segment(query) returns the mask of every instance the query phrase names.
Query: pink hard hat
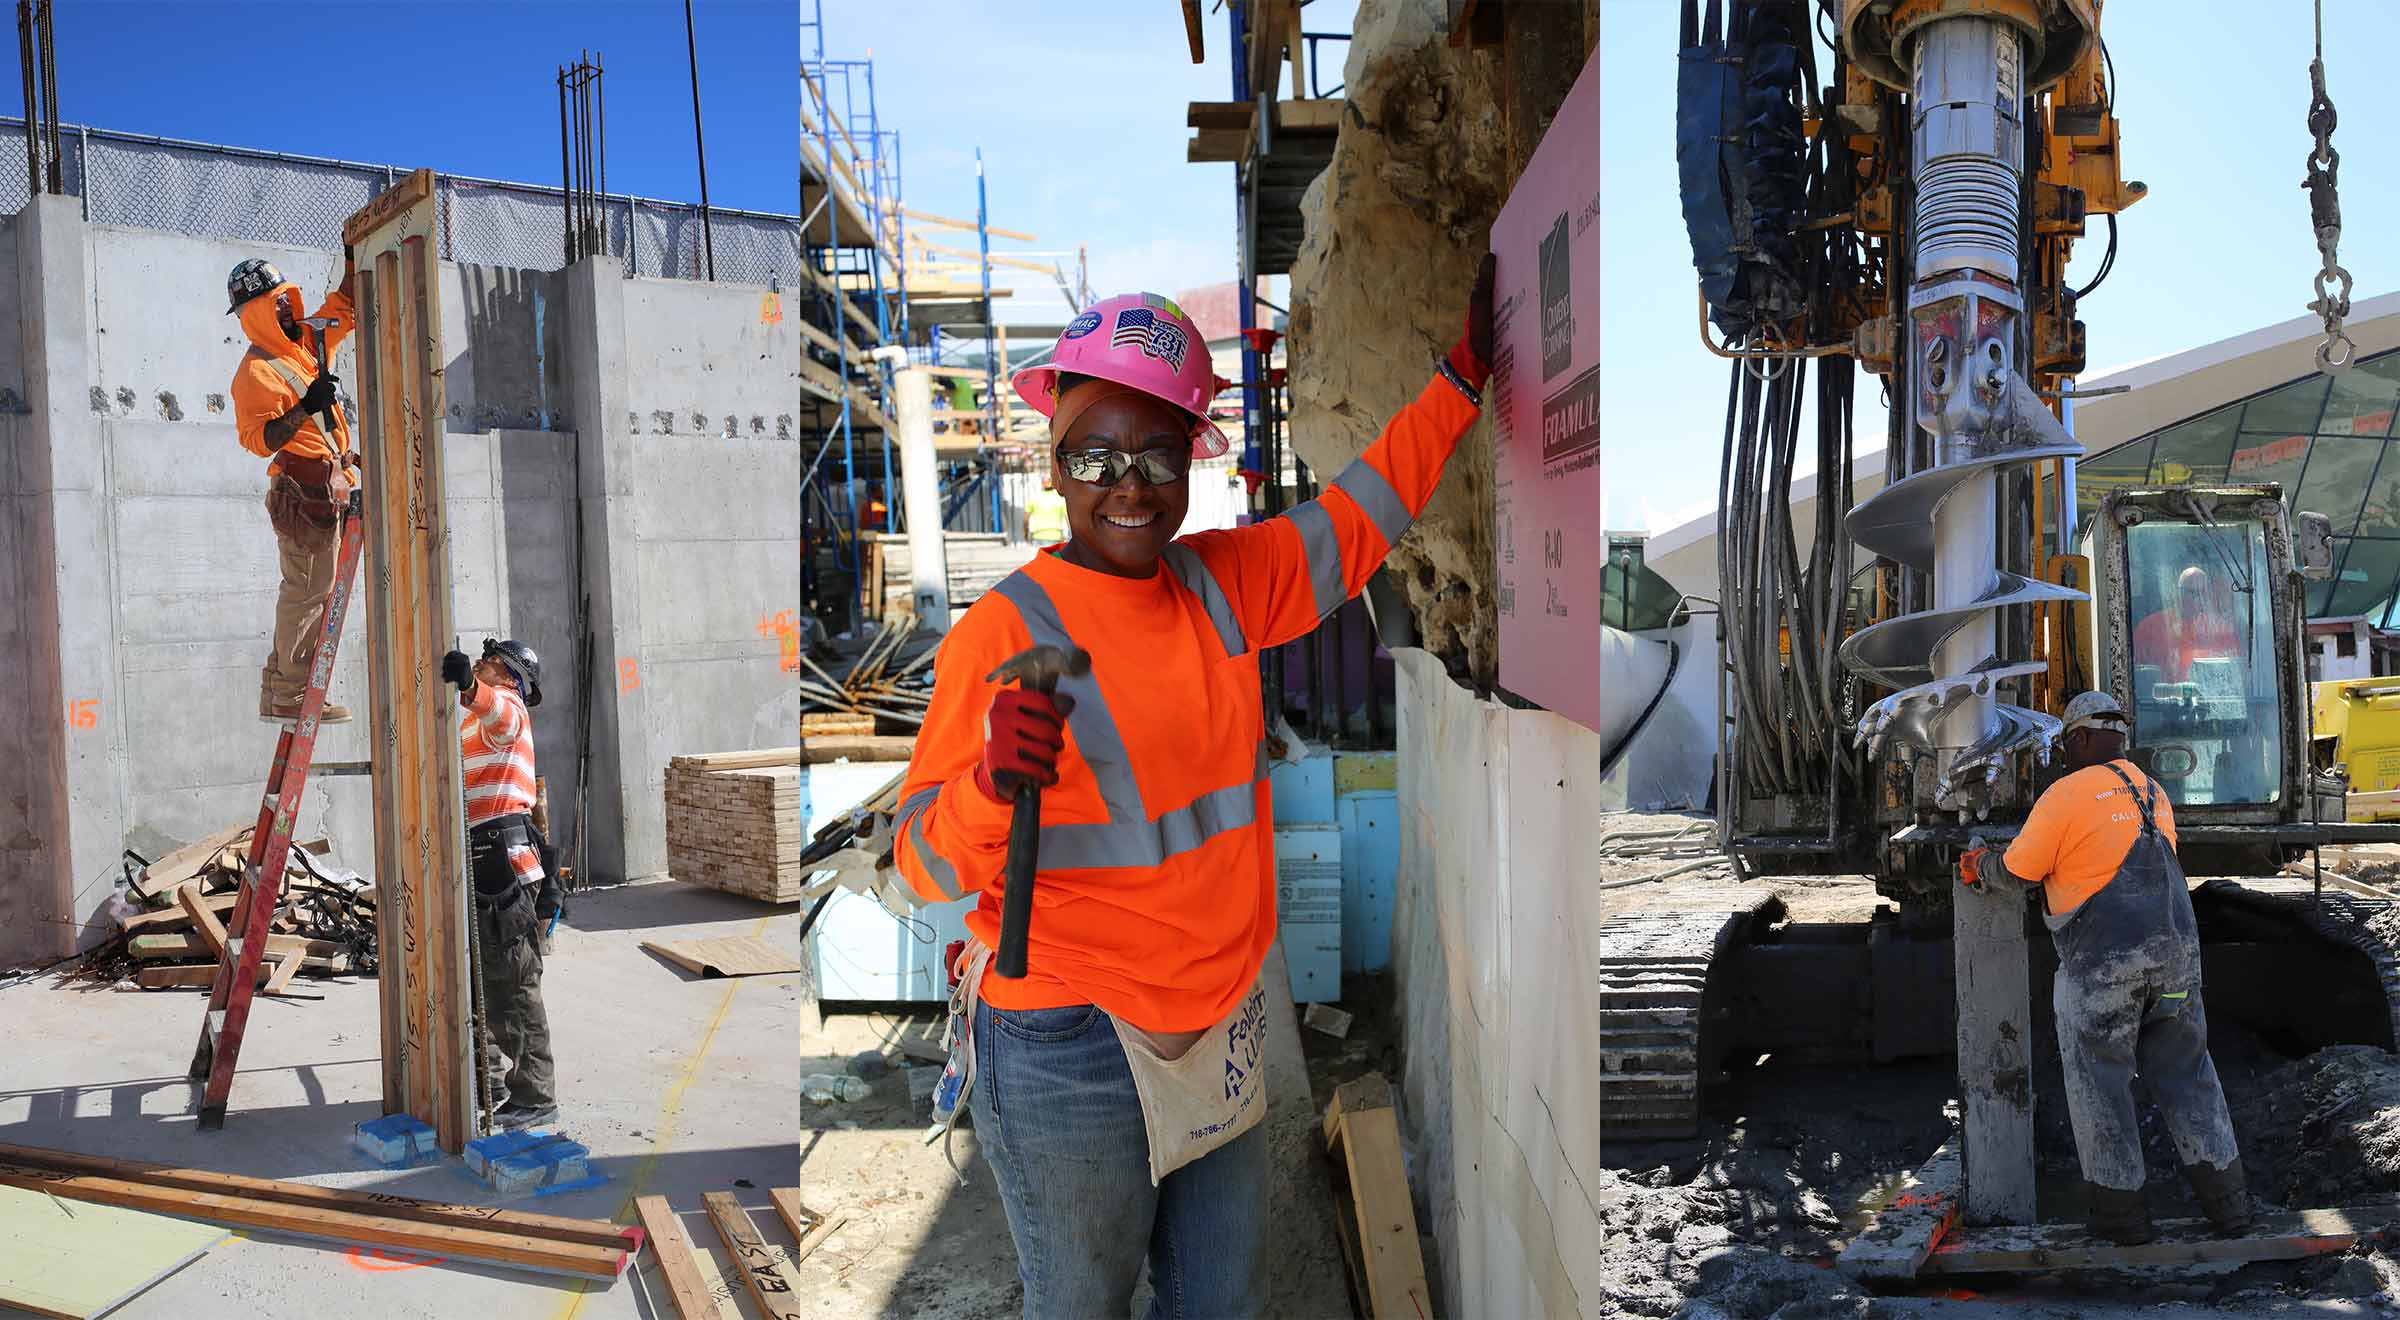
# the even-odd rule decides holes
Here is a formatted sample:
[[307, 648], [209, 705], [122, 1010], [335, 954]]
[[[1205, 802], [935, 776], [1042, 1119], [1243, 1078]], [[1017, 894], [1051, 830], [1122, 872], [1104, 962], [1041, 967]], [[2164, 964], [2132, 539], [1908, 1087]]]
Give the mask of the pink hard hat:
[[1167, 402], [1195, 417], [1193, 456], [1206, 459], [1224, 454], [1230, 446], [1227, 437], [1207, 415], [1218, 386], [1207, 347], [1190, 317], [1172, 300], [1152, 293], [1116, 295], [1091, 305], [1066, 326], [1048, 362], [1015, 372], [1011, 381], [1019, 397], [1045, 417], [1052, 416], [1057, 405], [1057, 381], [1062, 372], [1118, 383]]

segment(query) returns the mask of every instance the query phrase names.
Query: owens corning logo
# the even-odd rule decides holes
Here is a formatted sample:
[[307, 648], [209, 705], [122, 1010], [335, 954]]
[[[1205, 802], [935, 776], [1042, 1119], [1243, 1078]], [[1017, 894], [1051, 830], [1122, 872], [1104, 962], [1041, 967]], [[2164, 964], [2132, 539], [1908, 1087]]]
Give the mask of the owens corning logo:
[[1545, 384], [1572, 365], [1575, 328], [1569, 251], [1570, 243], [1568, 215], [1563, 210], [1539, 244], [1539, 281], [1542, 345], [1542, 380]]

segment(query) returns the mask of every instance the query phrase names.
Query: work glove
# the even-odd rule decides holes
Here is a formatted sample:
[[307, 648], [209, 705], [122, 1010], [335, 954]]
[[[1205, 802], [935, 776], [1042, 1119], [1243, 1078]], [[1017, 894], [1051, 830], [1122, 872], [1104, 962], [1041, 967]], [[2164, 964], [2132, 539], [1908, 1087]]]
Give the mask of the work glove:
[[339, 381], [337, 377], [330, 372], [319, 375], [302, 395], [301, 404], [304, 411], [313, 414], [324, 412], [336, 402]]
[[1971, 891], [1982, 892], [1984, 888], [1983, 868], [1990, 859], [1990, 849], [1981, 833], [1971, 833], [1968, 838], [1968, 847], [1959, 859], [1958, 872], [1960, 882]]
[[1480, 392], [1489, 379], [1494, 351], [1494, 290], [1497, 258], [1487, 251], [1480, 261], [1462, 334], [1447, 355], [1448, 365], [1472, 388]]
[[1072, 698], [1018, 688], [1005, 688], [996, 693], [985, 717], [985, 747], [974, 777], [978, 788], [994, 801], [1010, 802], [1017, 786], [1026, 783], [1045, 788], [1058, 783], [1056, 764], [1063, 747], [1064, 718], [1073, 706]]
[[441, 672], [444, 680], [457, 686], [462, 695], [471, 694], [477, 683], [473, 670], [473, 665], [467, 654], [453, 649], [444, 655]]

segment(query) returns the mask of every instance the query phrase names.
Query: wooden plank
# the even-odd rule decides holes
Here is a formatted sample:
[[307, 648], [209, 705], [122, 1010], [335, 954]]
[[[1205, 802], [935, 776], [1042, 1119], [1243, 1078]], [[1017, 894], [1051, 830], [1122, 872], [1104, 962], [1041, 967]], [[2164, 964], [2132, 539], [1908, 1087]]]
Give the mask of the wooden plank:
[[641, 942], [640, 947], [705, 979], [801, 972], [803, 968], [796, 957], [756, 937], [733, 937], [709, 940]]
[[812, 712], [801, 716], [801, 737], [872, 736], [876, 723], [872, 716], [829, 712]]
[[[901, 215], [918, 221], [951, 229], [973, 232], [978, 229], [977, 222], [930, 213], [904, 206], [899, 208]], [[986, 225], [981, 228], [991, 236], [1026, 242], [1039, 241], [1033, 234]]]
[[833, 1214], [820, 1219], [809, 1232], [798, 1239], [798, 1250], [792, 1261], [795, 1266], [809, 1258], [819, 1246], [847, 1223], [848, 1216], [840, 1214]]
[[[1246, 58], [1250, 74], [1250, 89], [1254, 96], [1272, 102], [1280, 97], [1282, 52], [1292, 30], [1288, 16], [1298, 8], [1291, 0], [1253, 0], [1248, 12], [1247, 50], [1236, 55]], [[1304, 87], [1294, 93], [1305, 94]]]
[[2290, 1260], [2348, 1251], [2358, 1240], [2400, 1225], [2400, 1203], [2387, 1199], [2378, 1203], [2260, 1215], [2240, 1237], [2223, 1237], [2203, 1218], [2157, 1222], [2157, 1240], [2147, 1244], [2119, 1245], [2089, 1236], [2079, 1224], [2050, 1224], [1957, 1229], [1928, 1255], [1921, 1273], [1933, 1275], [2047, 1272]]
[[681, 1320], [714, 1320], [718, 1314], [716, 1302], [701, 1275], [689, 1237], [664, 1196], [650, 1195], [636, 1198], [635, 1207]]
[[309, 1209], [343, 1211], [391, 1219], [485, 1229], [596, 1247], [639, 1250], [643, 1231], [603, 1221], [578, 1219], [479, 1205], [451, 1203], [380, 1193], [355, 1191], [19, 1145], [0, 1143], [0, 1162], [137, 1181], [155, 1186], [218, 1194]]
[[[821, 1224], [826, 1217], [810, 1210], [799, 1200], [799, 1189], [795, 1188], [773, 1188], [769, 1190], [770, 1199], [791, 1236], [797, 1241], [806, 1241], [811, 1225]], [[805, 1257], [804, 1252], [794, 1262]]]
[[1927, 1258], [1955, 1227], [1961, 1208], [1962, 1161], [1960, 1143], [1955, 1139], [1944, 1144], [1905, 1184], [1893, 1202], [1879, 1211], [1869, 1227], [1850, 1242], [1837, 1261], [1837, 1268], [1847, 1276], [1863, 1281], [1900, 1282], [1915, 1278]]
[[[159, 911], [141, 913], [124, 919], [119, 926], [120, 931], [130, 936], [151, 932], [171, 931], [191, 927], [192, 917], [177, 900], [176, 905]], [[219, 895], [203, 895], [197, 900], [221, 917], [231, 912], [238, 901], [238, 894], [227, 893]]]
[[1964, 1217], [1975, 1223], [2022, 1224], [2034, 1221], [2036, 1170], [2030, 1076], [2031, 1015], [2026, 891], [2017, 886], [1987, 886], [1981, 893], [1959, 886], [1953, 896], [1954, 965], [1957, 994], [1956, 1034], [1963, 1115], [1963, 1160], [1970, 1172], [1964, 1190]]
[[434, 1128], [442, 1150], [457, 1154], [474, 1127], [475, 1087], [466, 1019], [469, 1007], [465, 865], [455, 699], [433, 668], [453, 642], [441, 426], [446, 404], [433, 202], [380, 211], [353, 238], [361, 278], [360, 407], [366, 500], [370, 743], [390, 751], [372, 758], [386, 1112], [409, 1112]]
[[750, 1217], [731, 1192], [708, 1192], [703, 1195], [704, 1205], [761, 1309], [773, 1320], [801, 1320], [797, 1294]]
[[1192, 64], [1199, 65], [1205, 63], [1205, 54], [1201, 13], [1199, 0], [1181, 0], [1181, 8]]
[[822, 738], [805, 740], [799, 752], [804, 764], [823, 764], [845, 759], [855, 762], [881, 761], [888, 762], [906, 761], [912, 757], [916, 740], [913, 736]]
[[196, 887], [187, 885], [176, 890], [177, 904], [192, 924], [208, 955], [220, 961], [225, 957], [228, 939], [226, 928], [215, 912], [205, 903]]
[[[135, 972], [133, 980], [138, 987], [148, 990], [179, 989], [210, 989], [220, 968], [214, 963], [200, 964], [175, 964], [145, 967]], [[304, 958], [299, 969], [348, 975], [357, 970], [346, 960]], [[262, 959], [255, 969], [254, 981], [263, 985], [272, 975], [275, 965]]]
[[12, 1307], [38, 1315], [83, 1320], [108, 1313], [225, 1240], [229, 1233], [220, 1227], [100, 1205], [62, 1203], [38, 1192], [0, 1187], [0, 1311]]
[[347, 218], [343, 227], [344, 245], [359, 246], [369, 233], [400, 220], [412, 208], [432, 200], [434, 188], [433, 170], [421, 168], [413, 171], [392, 188], [379, 195], [364, 208]]
[[294, 949], [281, 955], [264, 987], [264, 993], [273, 996], [282, 995], [303, 963], [305, 954]]
[[1214, 163], [1239, 162], [1247, 159], [1253, 140], [1247, 132], [1211, 129], [1198, 131], [1187, 145], [1187, 163]]
[[[128, 941], [128, 951], [135, 958], [149, 960], [153, 959], [217, 957], [200, 934], [167, 932], [135, 936]], [[334, 941], [311, 939], [295, 935], [270, 935], [266, 940], [265, 956], [273, 958], [295, 955], [315, 959], [329, 959], [344, 955], [346, 946]]]
[[18, 1164], [0, 1163], [0, 1185], [21, 1187], [65, 1198], [269, 1231], [362, 1244], [604, 1280], [614, 1279], [628, 1257], [624, 1244], [609, 1248], [549, 1241], [528, 1236], [441, 1224], [425, 1224], [348, 1211], [297, 1208], [291, 1205]]
[[728, 752], [688, 754], [670, 757], [669, 769], [708, 771], [754, 769], [798, 765], [801, 748], [787, 747]]
[[202, 874], [225, 848], [243, 843], [254, 827], [251, 823], [228, 827], [152, 862], [141, 872], [141, 884], [146, 893], [154, 895], [163, 894]]
[[1338, 1087], [1324, 1119], [1325, 1142], [1350, 1192], [1361, 1259], [1359, 1263], [1374, 1320], [1402, 1317], [1430, 1317], [1433, 1313], [1401, 1152], [1400, 1140], [1389, 1084], [1380, 1074], [1370, 1074]]

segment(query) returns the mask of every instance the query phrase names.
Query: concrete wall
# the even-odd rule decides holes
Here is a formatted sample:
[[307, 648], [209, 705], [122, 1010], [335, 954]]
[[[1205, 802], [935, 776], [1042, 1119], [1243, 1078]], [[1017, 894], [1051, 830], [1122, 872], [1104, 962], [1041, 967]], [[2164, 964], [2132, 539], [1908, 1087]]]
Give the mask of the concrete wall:
[[1597, 1316], [1598, 1312], [1599, 1048], [1593, 984], [1598, 916], [1590, 822], [1599, 813], [1598, 736], [1558, 716], [1480, 701], [1454, 683], [1428, 651], [1397, 651], [1402, 845], [1392, 948], [1404, 1029], [1403, 1115], [1422, 1227], [1439, 1240], [1443, 1314], [1483, 1316]]
[[[0, 227], [0, 367], [0, 664], [23, 701], [0, 702], [0, 907], [0, 966], [65, 952], [104, 906], [128, 832], [142, 827], [184, 840], [254, 817], [277, 731], [257, 718], [258, 672], [268, 650], [279, 564], [263, 506], [263, 462], [239, 447], [226, 392], [246, 339], [224, 309], [223, 274], [245, 256], [266, 256], [315, 298], [338, 278], [339, 255], [83, 224], [70, 199]], [[572, 274], [443, 265], [453, 609], [461, 648], [473, 653], [484, 636], [517, 636], [545, 657], [545, 704], [535, 712], [535, 736], [562, 846], [571, 832], [583, 725], [638, 735], [591, 752], [637, 790], [591, 806], [592, 875], [604, 879], [663, 870], [660, 774], [668, 754], [788, 744], [797, 738], [797, 689], [778, 671], [778, 639], [759, 622], [797, 602], [796, 461], [797, 329], [757, 324], [760, 289], [634, 280], [606, 337], [571, 324]], [[592, 406], [612, 392], [658, 402], [676, 421], [629, 452], [614, 491], [577, 503], [587, 461], [576, 419], [609, 417], [620, 444], [636, 434], [637, 414]], [[365, 778], [314, 778], [298, 832], [333, 837], [352, 866], [371, 864], [373, 827]], [[360, 719], [324, 730], [319, 760], [367, 760], [363, 575], [331, 689]], [[586, 583], [635, 589], [659, 633], [596, 638], [594, 691], [580, 690], [577, 662]], [[608, 389], [573, 377], [571, 345], [612, 336]], [[650, 685], [616, 683], [618, 649]], [[619, 707], [640, 693], [639, 718], [623, 721]], [[334, 368], [356, 379], [348, 345]], [[627, 863], [627, 829], [646, 846]]]
[[796, 319], [761, 320], [762, 289], [626, 277], [603, 263], [586, 263], [570, 272], [568, 357], [575, 416], [598, 419], [579, 453], [585, 524], [585, 583], [592, 596], [596, 669], [611, 693], [594, 714], [595, 742], [611, 749], [592, 769], [594, 874], [639, 877], [666, 869], [662, 784], [670, 756], [793, 744], [798, 740], [799, 688], [781, 670], [779, 641], [769, 620], [798, 609], [799, 455], [796, 432], [801, 342]]

